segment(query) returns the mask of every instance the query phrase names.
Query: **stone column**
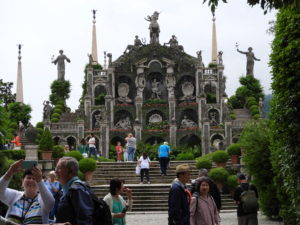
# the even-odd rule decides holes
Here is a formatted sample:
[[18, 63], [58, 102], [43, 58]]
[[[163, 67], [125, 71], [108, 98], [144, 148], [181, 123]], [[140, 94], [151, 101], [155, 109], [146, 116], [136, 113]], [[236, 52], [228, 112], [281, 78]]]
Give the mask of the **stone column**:
[[224, 79], [223, 81], [223, 74], [224, 66], [222, 65], [218, 65], [217, 68], [217, 73], [218, 85], [217, 89], [216, 96], [217, 103], [221, 103], [221, 100], [224, 94], [224, 87], [225, 87], [223, 83]]
[[136, 119], [134, 120], [142, 124], [143, 122], [142, 113], [142, 109], [143, 99], [138, 96], [136, 96], [135, 101], [136, 115]]
[[77, 132], [78, 142], [80, 142], [80, 140], [84, 138], [84, 120], [78, 120], [77, 123]]
[[25, 160], [38, 160], [38, 146], [33, 144], [32, 145], [30, 144], [28, 145], [26, 145], [25, 151], [26, 157], [25, 155]]
[[99, 146], [103, 156], [107, 158], [109, 157], [109, 142], [110, 144], [109, 135], [109, 129], [108, 122], [106, 121], [104, 121], [100, 127], [100, 138], [99, 142], [100, 146]]
[[43, 123], [44, 123], [44, 129], [48, 128], [51, 132], [51, 121], [49, 119], [45, 119]]
[[226, 143], [226, 147], [230, 145], [231, 143], [232, 145], [232, 122], [230, 121], [225, 121], [225, 133]]
[[196, 74], [195, 78], [196, 76], [196, 96], [202, 96], [204, 91], [203, 89], [202, 91], [202, 85], [201, 85], [203, 82], [203, 69], [204, 71], [203, 63], [202, 65], [198, 65], [197, 67]]
[[108, 125], [111, 127], [115, 126], [114, 125], [114, 114], [113, 99], [111, 95], [106, 95], [105, 98], [105, 103], [106, 113], [107, 117], [106, 117]]
[[140, 143], [142, 139], [141, 130], [142, 132], [142, 127], [141, 123], [140, 123], [136, 121], [134, 125], [134, 126], [135, 137], [138, 145], [139, 141]]
[[91, 109], [91, 99], [90, 95], [86, 95], [84, 99], [84, 112], [85, 110], [86, 121], [88, 121], [89, 129], [92, 129], [92, 124]]
[[206, 118], [205, 111], [205, 99], [206, 101], [205, 97], [197, 97], [198, 105], [198, 125], [200, 129], [202, 126], [202, 124], [205, 118]]
[[202, 148], [202, 155], [208, 154], [210, 151], [210, 123], [209, 121], [205, 121], [203, 124], [202, 133], [201, 132], [202, 138], [202, 142], [201, 140]]
[[173, 117], [175, 118], [171, 120], [170, 127], [170, 132], [169, 130], [170, 134], [170, 145], [174, 147], [176, 147], [176, 143], [177, 139], [176, 141], [177, 127], [175, 117]]

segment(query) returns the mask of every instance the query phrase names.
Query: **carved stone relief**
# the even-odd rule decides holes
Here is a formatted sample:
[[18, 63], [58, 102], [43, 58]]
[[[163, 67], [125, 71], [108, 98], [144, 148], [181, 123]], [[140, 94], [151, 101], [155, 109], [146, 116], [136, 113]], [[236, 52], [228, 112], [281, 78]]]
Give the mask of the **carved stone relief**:
[[190, 128], [197, 127], [196, 121], [195, 123], [193, 120], [187, 118], [187, 116], [183, 116], [185, 117], [182, 119], [180, 128]]
[[127, 129], [131, 129], [132, 128], [130, 118], [128, 117], [121, 119], [115, 124], [115, 128]]
[[122, 103], [132, 103], [132, 101], [128, 96], [129, 92], [130, 88], [129, 90], [129, 85], [126, 83], [120, 83], [118, 87], [118, 101]]
[[149, 119], [149, 123], [153, 123], [162, 122], [162, 116], [158, 114], [154, 114], [150, 116]]
[[189, 81], [185, 81], [182, 85], [181, 87], [183, 95], [184, 96], [180, 98], [180, 100], [189, 101], [193, 100], [195, 99], [194, 92], [194, 85]]

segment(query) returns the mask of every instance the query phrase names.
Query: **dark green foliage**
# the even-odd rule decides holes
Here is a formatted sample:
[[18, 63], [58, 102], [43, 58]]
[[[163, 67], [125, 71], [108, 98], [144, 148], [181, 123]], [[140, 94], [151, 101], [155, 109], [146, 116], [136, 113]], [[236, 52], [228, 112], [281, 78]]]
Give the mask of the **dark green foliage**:
[[101, 162], [113, 162], [116, 160], [112, 159], [108, 159], [102, 156], [100, 156], [99, 158], [98, 156], [98, 161]]
[[105, 98], [106, 94], [105, 93], [101, 93], [96, 97], [95, 98], [95, 105], [104, 105], [105, 103]]
[[60, 116], [61, 115], [57, 113], [53, 113], [51, 117], [53, 118], [51, 119], [57, 118], [58, 120]]
[[7, 112], [8, 108], [8, 104], [15, 102], [16, 96], [16, 94], [12, 94], [12, 92], [11, 90], [13, 86], [13, 83], [11, 82], [4, 82], [3, 79], [0, 79], [0, 106], [3, 106], [6, 110]]
[[254, 183], [258, 189], [260, 202], [260, 207], [264, 214], [270, 217], [276, 218], [278, 216], [279, 208], [279, 203], [274, 193], [276, 193], [276, 189], [273, 180], [274, 176], [270, 159], [270, 134], [271, 132], [268, 126], [268, 121], [262, 120], [258, 122], [250, 122], [245, 125], [243, 131], [241, 135], [240, 142], [244, 149], [244, 155], [243, 159], [247, 170], [253, 176], [252, 183]]
[[169, 122], [166, 120], [164, 120], [160, 122], [150, 123], [144, 127], [146, 128], [144, 129], [156, 129], [160, 130], [163, 129], [167, 129], [169, 126]]
[[226, 182], [229, 175], [228, 171], [222, 167], [217, 167], [219, 168], [214, 168], [210, 170], [209, 175], [209, 177], [215, 181], [216, 182], [221, 182], [225, 183]]
[[212, 161], [216, 163], [218, 163], [227, 162], [229, 158], [229, 156], [227, 152], [223, 150], [218, 150], [214, 152], [212, 156]]
[[230, 175], [229, 177], [228, 175], [227, 182], [227, 186], [230, 190], [234, 190], [238, 185], [237, 179], [237, 175]]
[[206, 157], [200, 157], [196, 159], [196, 168], [199, 169], [203, 168], [210, 169], [211, 169], [212, 165], [212, 161]]
[[275, 184], [277, 188], [277, 194], [281, 204], [280, 215], [286, 224], [293, 225], [300, 224], [300, 215], [299, 211], [300, 199], [300, 190], [299, 186], [300, 182], [300, 115], [300, 71], [300, 62], [299, 64], [300, 53], [299, 48], [300, 44], [300, 31], [299, 27], [300, 21], [300, 7], [289, 8], [281, 9], [277, 16], [277, 21], [275, 27], [275, 38], [272, 44], [271, 64], [273, 76], [273, 83], [272, 84], [273, 94], [270, 117], [272, 121], [271, 125], [272, 133], [271, 146], [273, 170], [275, 175]]
[[53, 151], [52, 156], [54, 159], [58, 159], [64, 156], [64, 147], [59, 145], [55, 145], [54, 147], [53, 145]]
[[10, 120], [9, 119], [9, 114], [5, 109], [4, 107], [0, 106], [0, 131], [3, 135], [0, 136], [0, 144], [4, 144], [5, 143], [7, 139], [11, 139], [13, 137], [13, 133], [15, 130], [16, 129], [12, 129]]
[[206, 101], [209, 105], [210, 104], [216, 103], [216, 94], [214, 93], [207, 93], [206, 97]]
[[83, 158], [82, 154], [78, 151], [70, 151], [66, 153], [65, 154], [66, 157], [71, 157], [75, 158], [78, 162], [82, 159], [83, 159]]
[[50, 100], [53, 105], [64, 105], [65, 101], [69, 98], [70, 90], [70, 86], [71, 86], [69, 81], [66, 81], [56, 80], [52, 82], [51, 87], [51, 91]]
[[236, 143], [234, 144], [232, 144], [227, 147], [227, 149], [226, 149], [229, 155], [241, 155], [241, 145]]
[[95, 171], [96, 169], [96, 160], [91, 158], [84, 158], [79, 161], [79, 169], [82, 173]]
[[46, 127], [40, 140], [39, 145], [39, 149], [45, 151], [52, 151], [54, 143], [53, 145], [53, 143], [52, 136], [48, 128], [49, 127]]
[[146, 100], [145, 99], [144, 104], [167, 104], [167, 101], [163, 99], [147, 99], [149, 100]]
[[59, 120], [58, 118], [52, 118], [51, 121], [52, 123], [56, 123], [60, 121]]
[[194, 156], [193, 153], [189, 152], [185, 152], [187, 153], [180, 153], [176, 156], [176, 160], [194, 160]]
[[25, 150], [5, 150], [1, 151], [5, 156], [6, 157], [9, 159], [16, 160], [25, 159]]
[[9, 117], [10, 121], [14, 123], [18, 124], [19, 121], [23, 121], [21, 122], [25, 125], [27, 125], [31, 117], [31, 115], [30, 114], [32, 110], [30, 106], [25, 104], [17, 103], [19, 102], [13, 102], [15, 103], [11, 103], [8, 105]]
[[[7, 159], [7, 157], [3, 156], [0, 151], [0, 162], [1, 160], [0, 169], [0, 176], [4, 175], [9, 168], [11, 164], [13, 164], [15, 161], [11, 159]], [[23, 172], [17, 172], [12, 178], [10, 182], [9, 187], [16, 190], [21, 190], [21, 188]]]
[[44, 126], [43, 122], [39, 122], [36, 124], [36, 128], [42, 128], [43, 130]]
[[43, 122], [38, 122], [36, 125], [36, 133], [37, 131], [36, 135], [36, 139], [35, 141], [38, 145], [39, 143], [44, 131], [44, 126]]

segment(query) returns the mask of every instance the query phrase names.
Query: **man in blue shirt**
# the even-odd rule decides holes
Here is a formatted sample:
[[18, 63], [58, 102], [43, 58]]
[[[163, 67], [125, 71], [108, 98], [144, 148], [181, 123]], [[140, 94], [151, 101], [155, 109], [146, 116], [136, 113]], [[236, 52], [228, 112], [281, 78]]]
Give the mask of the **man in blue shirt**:
[[160, 145], [158, 150], [160, 167], [162, 177], [163, 175], [167, 175], [166, 173], [168, 162], [168, 160], [170, 152], [170, 147], [168, 146], [168, 142], [164, 142], [163, 145]]

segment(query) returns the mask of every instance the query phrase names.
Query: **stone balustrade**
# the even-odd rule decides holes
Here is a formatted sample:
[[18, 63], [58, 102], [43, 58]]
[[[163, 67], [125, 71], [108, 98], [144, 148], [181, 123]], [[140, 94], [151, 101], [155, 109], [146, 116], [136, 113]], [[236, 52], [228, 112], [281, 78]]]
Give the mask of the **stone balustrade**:
[[52, 123], [51, 126], [51, 131], [54, 132], [64, 131], [71, 132], [77, 132], [77, 124], [72, 122], [61, 122], [57, 123]]

